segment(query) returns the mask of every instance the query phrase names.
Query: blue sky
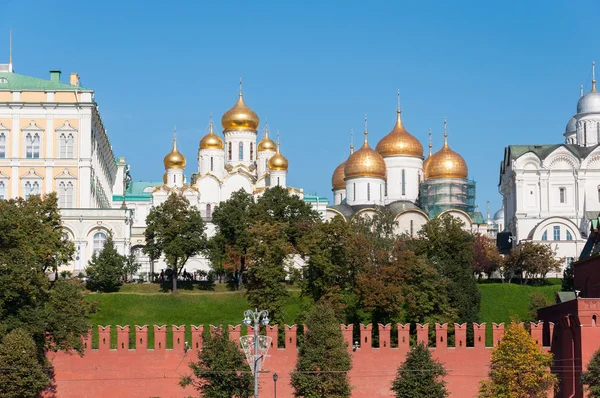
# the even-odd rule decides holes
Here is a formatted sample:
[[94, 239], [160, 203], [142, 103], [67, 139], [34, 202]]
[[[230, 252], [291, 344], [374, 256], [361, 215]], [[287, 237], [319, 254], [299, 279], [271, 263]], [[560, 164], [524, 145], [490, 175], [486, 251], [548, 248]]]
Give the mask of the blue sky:
[[401, 90], [404, 125], [427, 147], [427, 131], [432, 127], [435, 151], [443, 142], [443, 117], [448, 116], [449, 145], [467, 160], [470, 177], [477, 181], [477, 202], [483, 212], [489, 199], [494, 211], [502, 202], [496, 186], [505, 145], [562, 143], [565, 124], [574, 113], [581, 83], [589, 92], [592, 60], [600, 60], [596, 19], [600, 3], [592, 1], [463, 2], [459, 1], [322, 2], [242, 1], [213, 2], [151, 1], [60, 2], [59, 6], [40, 1], [0, 0], [3, 16], [0, 20], [0, 46], [8, 58], [8, 28], [13, 27], [14, 62], [17, 73], [46, 78], [50, 69], [62, 69], [65, 82], [70, 72], [79, 72], [83, 86], [93, 88], [116, 156], [125, 156], [131, 165], [134, 180], [160, 180], [163, 173], [162, 157], [169, 151], [175, 123], [182, 149], [188, 160], [186, 175], [196, 170], [198, 142], [207, 129], [211, 111], [219, 123], [221, 115], [235, 103], [239, 77], [243, 75], [245, 103], [258, 113], [263, 123], [268, 118], [271, 131], [281, 131], [282, 152], [290, 161], [288, 184], [331, 198], [331, 173], [348, 156], [349, 132], [353, 127], [360, 143], [364, 113], [368, 114], [371, 146], [394, 127], [397, 89]]

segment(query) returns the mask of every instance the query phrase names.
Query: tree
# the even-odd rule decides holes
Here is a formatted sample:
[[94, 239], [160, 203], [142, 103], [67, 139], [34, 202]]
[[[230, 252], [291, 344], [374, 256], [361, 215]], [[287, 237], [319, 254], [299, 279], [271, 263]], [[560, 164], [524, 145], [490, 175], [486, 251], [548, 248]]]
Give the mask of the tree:
[[492, 274], [499, 269], [502, 264], [502, 258], [495, 244], [495, 242], [486, 236], [481, 234], [475, 234], [473, 242], [473, 257], [472, 268], [474, 273], [480, 276], [482, 274], [486, 274], [488, 278], [491, 278]]
[[188, 259], [204, 250], [206, 246], [205, 224], [199, 211], [195, 206], [191, 206], [188, 200], [184, 197], [173, 192], [164, 203], [151, 209], [146, 219], [147, 227], [145, 231], [146, 245], [143, 249], [144, 253], [148, 254], [151, 260], [158, 260], [163, 254], [169, 268], [172, 272], [172, 292], [177, 294], [177, 282], [178, 276]]
[[[34, 389], [39, 392], [52, 381], [52, 365], [46, 361], [46, 353], [50, 351], [77, 351], [83, 355], [82, 337], [86, 335], [91, 327], [88, 317], [93, 308], [84, 297], [84, 287], [78, 280], [60, 278], [51, 283], [45, 273], [56, 272], [59, 267], [71, 260], [74, 250], [73, 244], [65, 237], [55, 194], [50, 194], [45, 197], [34, 195], [28, 199], [0, 200], [0, 336], [4, 336], [4, 355], [16, 347], [23, 347], [18, 353], [23, 357], [22, 361], [36, 360], [37, 364], [20, 362], [31, 371], [23, 385], [0, 382], [0, 395], [31, 396]], [[18, 371], [14, 374], [0, 376], [11, 378], [20, 377]], [[32, 340], [35, 346], [35, 353], [30, 355]], [[4, 364], [12, 362], [4, 357], [0, 361]], [[40, 368], [46, 374], [42, 377], [39, 372]]]
[[123, 272], [123, 277], [125, 281], [132, 280], [134, 275], [138, 272], [141, 267], [141, 264], [137, 262], [137, 258], [135, 253], [131, 253], [125, 257]]
[[522, 283], [525, 284], [528, 279], [538, 275], [544, 280], [548, 273], [554, 271], [556, 272], [560, 270], [564, 259], [555, 259], [555, 253], [549, 245], [536, 243], [527, 241], [512, 249], [505, 261], [507, 269], [513, 273], [521, 271], [523, 276]]
[[346, 343], [344, 342], [340, 326], [336, 319], [334, 312], [327, 304], [318, 303], [307, 317], [306, 323], [308, 330], [303, 344], [300, 348], [295, 368], [291, 377], [291, 384], [294, 389], [294, 397], [336, 397], [343, 398], [351, 396], [351, 387], [348, 374], [351, 368], [351, 357]]
[[425, 255], [443, 277], [448, 278], [448, 296], [450, 305], [459, 313], [457, 321], [469, 323], [477, 322], [481, 298], [472, 270], [473, 256], [473, 235], [463, 229], [465, 223], [449, 214], [444, 214], [426, 223], [418, 233], [419, 239], [413, 239], [407, 240], [407, 245], [418, 255]]
[[351, 221], [351, 227], [355, 233], [363, 236], [370, 241], [374, 248], [378, 250], [384, 250], [391, 251], [394, 247], [395, 243], [398, 238], [394, 231], [396, 225], [394, 213], [384, 207], [378, 207], [372, 216], [362, 213], [355, 217]]
[[447, 374], [442, 363], [433, 359], [430, 352], [423, 342], [421, 342], [407, 354], [406, 359], [399, 367], [391, 388], [397, 398], [419, 398], [423, 397], [432, 398], [441, 398], [448, 397], [449, 394], [445, 387], [446, 383], [443, 379]]
[[103, 248], [99, 253], [93, 253], [92, 257], [86, 269], [86, 274], [88, 277], [87, 285], [89, 289], [97, 291], [108, 292], [116, 291], [118, 287], [122, 285], [125, 272], [125, 265], [126, 257], [118, 253], [115, 247], [110, 233]]
[[212, 237], [207, 253], [212, 263], [217, 264], [222, 264], [223, 268], [232, 270], [234, 279], [238, 289], [241, 291], [243, 287], [243, 281], [246, 271], [246, 259], [247, 253], [251, 240], [248, 229], [251, 222], [250, 210], [254, 203], [253, 197], [242, 189], [233, 193], [227, 201], [222, 202], [213, 210], [212, 221], [216, 228], [216, 235]]
[[286, 276], [285, 262], [288, 256], [292, 251], [292, 246], [287, 240], [284, 232], [286, 225], [280, 222], [257, 222], [249, 230], [251, 244], [248, 250], [249, 269], [246, 295], [251, 306], [257, 308], [268, 310], [272, 321], [277, 324], [283, 322], [283, 309], [288, 293], [284, 285]]
[[574, 270], [573, 263], [569, 263], [565, 268], [563, 272], [563, 277], [561, 289], [563, 291], [571, 291], [571, 292], [575, 290], [574, 285]]
[[587, 366], [587, 370], [582, 374], [582, 384], [586, 386], [586, 390], [589, 398], [600, 398], [600, 348], [593, 355], [590, 361]]
[[552, 304], [546, 297], [543, 293], [535, 292], [531, 294], [530, 301], [528, 307], [528, 320], [532, 322], [538, 322], [538, 317], [537, 313], [538, 309], [548, 306]]
[[198, 351], [198, 362], [190, 362], [189, 366], [193, 372], [193, 376], [183, 376], [179, 382], [182, 387], [191, 385], [197, 390], [201, 392], [201, 396], [205, 398], [248, 398], [253, 396], [253, 378], [248, 365], [236, 342], [230, 340], [227, 331], [220, 327], [214, 334], [209, 334], [204, 337], [202, 350]]
[[50, 383], [50, 370], [47, 362], [42, 353], [39, 352], [31, 335], [23, 329], [18, 328], [11, 331], [3, 337], [0, 343], [0, 396], [7, 398], [37, 397], [42, 390]]
[[479, 392], [479, 398], [540, 398], [548, 396], [549, 391], [557, 386], [557, 377], [550, 372], [549, 368], [554, 360], [552, 354], [543, 351], [525, 329], [519, 325], [513, 323], [506, 328], [504, 336], [500, 343], [492, 352], [489, 379], [481, 382]]

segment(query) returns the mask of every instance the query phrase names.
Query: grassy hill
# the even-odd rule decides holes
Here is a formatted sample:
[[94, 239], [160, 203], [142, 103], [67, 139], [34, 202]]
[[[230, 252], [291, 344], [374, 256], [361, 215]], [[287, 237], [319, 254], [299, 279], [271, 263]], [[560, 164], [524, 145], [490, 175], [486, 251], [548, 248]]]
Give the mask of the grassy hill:
[[[161, 293], [157, 284], [132, 284], [123, 286], [119, 293], [91, 294], [87, 296], [89, 300], [97, 302], [98, 311], [91, 316], [91, 320], [94, 325], [131, 325], [147, 325], [151, 327], [155, 325], [194, 325], [241, 324], [243, 312], [249, 308], [243, 293], [225, 291], [225, 286], [217, 285], [216, 291], [181, 290], [179, 296], [168, 293]], [[516, 316], [522, 319], [526, 318], [531, 294], [535, 292], [543, 293], [550, 301], [554, 301], [554, 293], [560, 290], [560, 280], [553, 280], [553, 284], [542, 286], [523, 286], [515, 284], [487, 283], [478, 285], [482, 296], [480, 320], [488, 325], [488, 335], [491, 340], [491, 323], [510, 322], [511, 317]], [[291, 289], [289, 298], [285, 307], [286, 315], [285, 319], [287, 324], [292, 324], [300, 308], [299, 290]], [[153, 342], [153, 332], [150, 330], [149, 343]], [[116, 335], [116, 327], [113, 331]]]

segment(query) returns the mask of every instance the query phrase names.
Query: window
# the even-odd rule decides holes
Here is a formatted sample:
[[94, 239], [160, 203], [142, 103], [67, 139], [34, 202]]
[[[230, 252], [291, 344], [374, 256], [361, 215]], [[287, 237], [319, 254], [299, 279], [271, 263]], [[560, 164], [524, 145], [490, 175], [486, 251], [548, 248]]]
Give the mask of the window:
[[60, 182], [58, 189], [59, 201], [59, 207], [64, 208], [73, 208], [73, 186], [72, 182]]
[[356, 198], [356, 183], [353, 183], [353, 199], [355, 202]]
[[266, 158], [265, 161], [265, 170], [268, 170], [268, 158]]
[[59, 139], [59, 157], [64, 159], [68, 159], [73, 158], [74, 150], [74, 138], [72, 134], [68, 134], [62, 133]]
[[542, 241], [547, 241], [547, 231], [544, 231], [544, 232], [541, 238]]
[[406, 193], [405, 188], [406, 184], [405, 179], [405, 169], [402, 169], [401, 181], [402, 195], [405, 195]]
[[571, 265], [574, 261], [574, 258], [572, 257], [567, 257], [566, 260], [566, 264], [567, 266]]
[[207, 204], [206, 207], [206, 217], [209, 218], [212, 216], [211, 208], [211, 204]]
[[6, 84], [8, 83], [8, 79], [4, 77], [1, 77], [0, 80], [0, 84]]
[[387, 180], [385, 180], [384, 189], [384, 195], [387, 196], [388, 194], [388, 185]]
[[243, 160], [243, 142], [240, 142], [239, 145], [239, 160]]
[[6, 136], [4, 133], [0, 133], [0, 158], [5, 158], [6, 156]]
[[6, 194], [4, 182], [0, 181], [0, 200], [6, 199], [5, 198]]
[[573, 240], [572, 233], [571, 235], [570, 231], [567, 230], [566, 233], [566, 239], [567, 241], [571, 241]]
[[38, 195], [39, 193], [39, 184], [37, 181], [33, 182], [27, 181], [25, 184], [24, 188], [25, 194], [25, 199], [27, 199], [32, 195]]
[[280, 177], [277, 177], [277, 184], [279, 187], [280, 183]]
[[561, 187], [560, 189], [559, 187], [559, 199], [560, 203], [565, 203], [566, 201], [566, 197], [565, 188]]
[[211, 156], [210, 161], [210, 171], [212, 172], [214, 168], [213, 156], [212, 158]]
[[253, 143], [250, 143], [250, 161], [252, 161], [254, 156], [254, 152]]
[[554, 226], [553, 229], [553, 240], [557, 241], [560, 240], [560, 226]]
[[370, 201], [370, 196], [371, 198], [370, 192], [371, 194], [370, 189], [370, 183], [367, 183], [367, 200]]
[[230, 141], [228, 144], [228, 160], [232, 161], [232, 144]]
[[414, 221], [412, 220], [410, 220], [410, 235], [413, 236], [414, 234]]
[[40, 150], [40, 138], [38, 134], [36, 132], [32, 137], [31, 133], [28, 133], [25, 138], [26, 142], [26, 158], [39, 158]]
[[93, 253], [97, 253], [101, 252], [105, 244], [107, 239], [107, 235], [103, 232], [96, 232], [93, 237]]

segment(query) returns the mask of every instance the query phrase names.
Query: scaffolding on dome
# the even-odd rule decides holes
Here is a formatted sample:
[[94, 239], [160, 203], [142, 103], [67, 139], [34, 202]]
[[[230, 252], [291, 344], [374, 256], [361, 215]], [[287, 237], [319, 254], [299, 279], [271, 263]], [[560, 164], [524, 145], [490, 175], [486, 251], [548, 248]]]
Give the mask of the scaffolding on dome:
[[419, 207], [432, 219], [436, 217], [444, 211], [452, 209], [460, 210], [470, 215], [475, 211], [476, 182], [472, 180], [446, 179], [433, 179], [424, 181], [420, 186], [419, 203]]

